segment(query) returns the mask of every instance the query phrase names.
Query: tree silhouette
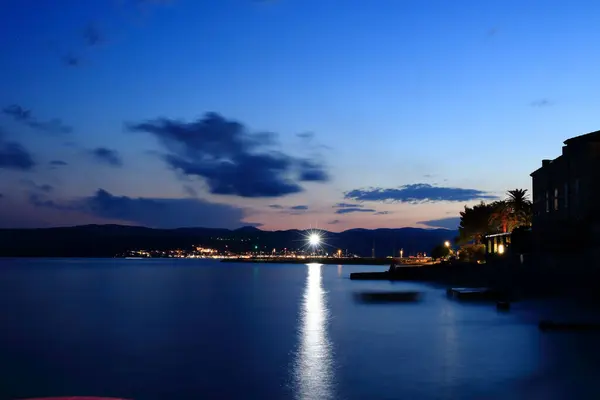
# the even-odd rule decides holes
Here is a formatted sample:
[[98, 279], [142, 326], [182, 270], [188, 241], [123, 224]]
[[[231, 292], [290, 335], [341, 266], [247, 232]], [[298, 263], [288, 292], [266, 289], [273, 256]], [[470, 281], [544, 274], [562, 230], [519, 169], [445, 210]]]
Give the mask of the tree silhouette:
[[459, 243], [464, 244], [472, 241], [477, 244], [481, 244], [483, 237], [490, 232], [490, 219], [495, 209], [494, 205], [481, 202], [481, 203], [472, 207], [464, 206], [464, 211], [460, 212], [459, 239]]

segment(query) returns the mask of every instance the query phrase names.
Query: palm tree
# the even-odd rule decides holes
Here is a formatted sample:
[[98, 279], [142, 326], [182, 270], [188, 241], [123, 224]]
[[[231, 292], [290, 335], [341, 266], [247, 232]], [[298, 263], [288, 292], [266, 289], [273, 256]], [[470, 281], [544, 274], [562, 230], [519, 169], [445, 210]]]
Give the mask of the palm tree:
[[517, 227], [522, 226], [530, 226], [532, 217], [532, 203], [527, 197], [527, 189], [515, 189], [507, 192], [507, 199], [492, 203], [494, 210], [490, 216], [489, 222], [492, 230], [500, 231], [504, 233], [510, 232]]
[[527, 189], [514, 189], [507, 192], [508, 197], [505, 201], [506, 205], [511, 208], [519, 227], [520, 226], [530, 226], [532, 221], [532, 201], [528, 198]]

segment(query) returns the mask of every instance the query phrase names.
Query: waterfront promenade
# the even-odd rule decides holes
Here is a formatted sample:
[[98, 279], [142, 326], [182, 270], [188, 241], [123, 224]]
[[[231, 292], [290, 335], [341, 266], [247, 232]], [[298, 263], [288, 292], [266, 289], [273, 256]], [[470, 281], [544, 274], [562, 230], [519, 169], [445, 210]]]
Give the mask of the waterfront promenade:
[[297, 257], [240, 257], [238, 258], [224, 258], [220, 262], [229, 263], [260, 263], [283, 264], [303, 264], [314, 263], [330, 265], [385, 265], [389, 266], [393, 263], [400, 265], [421, 266], [433, 264], [429, 258], [416, 259], [416, 258], [392, 258], [352, 257], [307, 257], [303, 258]]

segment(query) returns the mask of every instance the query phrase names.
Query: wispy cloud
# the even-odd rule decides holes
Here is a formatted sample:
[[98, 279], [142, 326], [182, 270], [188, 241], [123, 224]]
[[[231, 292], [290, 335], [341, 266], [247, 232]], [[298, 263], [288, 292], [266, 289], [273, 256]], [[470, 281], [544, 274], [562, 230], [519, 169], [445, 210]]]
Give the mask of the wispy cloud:
[[93, 157], [96, 161], [115, 167], [121, 167], [123, 164], [122, 160], [118, 152], [115, 150], [102, 147], [99, 147], [94, 149], [89, 151], [89, 152]]
[[364, 205], [359, 203], [346, 203], [340, 202], [342, 203], [337, 203], [331, 207], [335, 208], [360, 208], [364, 207]]
[[289, 208], [292, 210], [308, 210], [309, 207], [305, 205], [296, 205], [298, 206], [293, 206]]
[[170, 167], [186, 175], [203, 178], [211, 194], [230, 195], [252, 198], [257, 197], [279, 197], [304, 191], [300, 182], [327, 182], [329, 178], [324, 166], [315, 160], [298, 158], [273, 149], [277, 142], [277, 136], [272, 133], [252, 133], [243, 125], [236, 121], [227, 119], [216, 113], [207, 113], [203, 118], [192, 122], [186, 122], [170, 119], [160, 119], [129, 125], [129, 131], [147, 133], [157, 138], [167, 152], [163, 158]]
[[330, 221], [329, 220], [328, 224], [333, 225], [337, 224], [341, 222], [342, 221], [338, 219], [335, 219]]
[[302, 133], [297, 133], [296, 136], [302, 139], [309, 140], [313, 139], [315, 135], [314, 132], [300, 132]]
[[445, 218], [417, 222], [418, 223], [429, 227], [450, 229], [453, 230], [457, 229], [460, 223], [460, 217], [449, 217]]
[[33, 181], [29, 179], [22, 179], [21, 178], [20, 183], [25, 186], [30, 190], [36, 191], [38, 192], [49, 193], [53, 191], [54, 187], [48, 184], [38, 184]]
[[198, 193], [194, 188], [189, 185], [184, 185], [183, 188], [185, 193], [191, 197], [198, 197]]
[[373, 209], [363, 208], [340, 208], [335, 211], [336, 214], [340, 214], [359, 213], [374, 213], [377, 211]]
[[391, 211], [378, 211], [380, 212], [375, 212], [374, 215], [388, 215], [394, 213]]
[[67, 134], [72, 132], [72, 128], [69, 126], [64, 124], [61, 120], [57, 118], [45, 121], [39, 120], [33, 116], [32, 111], [16, 104], [14, 104], [4, 108], [3, 113], [16, 121], [25, 125], [34, 130], [55, 134]]
[[90, 22], [83, 30], [82, 35], [86, 45], [91, 47], [96, 46], [102, 43], [103, 39], [102, 35], [96, 24]]
[[48, 163], [52, 166], [64, 166], [68, 165], [68, 163], [64, 161], [60, 160], [53, 160]]
[[268, 206], [268, 207], [275, 210], [279, 210], [280, 213], [294, 215], [298, 215], [302, 214], [310, 208], [306, 205], [284, 206], [277, 204], [272, 204]]
[[345, 193], [345, 198], [353, 200], [364, 201], [393, 202], [399, 202], [415, 204], [422, 203], [428, 203], [448, 201], [449, 202], [460, 202], [478, 200], [497, 199], [498, 197], [481, 190], [473, 189], [434, 186], [424, 183], [418, 183], [403, 186], [396, 188], [378, 188], [356, 189]]
[[546, 98], [542, 98], [531, 102], [530, 105], [533, 107], [546, 107], [554, 105], [554, 102], [551, 100]]

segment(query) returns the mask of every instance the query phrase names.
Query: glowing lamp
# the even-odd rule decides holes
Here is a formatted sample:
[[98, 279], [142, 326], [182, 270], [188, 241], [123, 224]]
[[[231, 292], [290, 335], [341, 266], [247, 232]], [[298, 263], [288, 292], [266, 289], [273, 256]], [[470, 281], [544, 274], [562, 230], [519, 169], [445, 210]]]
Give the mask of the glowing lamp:
[[312, 246], [316, 246], [320, 243], [321, 239], [319, 235], [315, 234], [311, 234], [308, 239], [310, 245]]
[[504, 254], [505, 250], [505, 249], [504, 245], [500, 244], [498, 247], [498, 254]]

